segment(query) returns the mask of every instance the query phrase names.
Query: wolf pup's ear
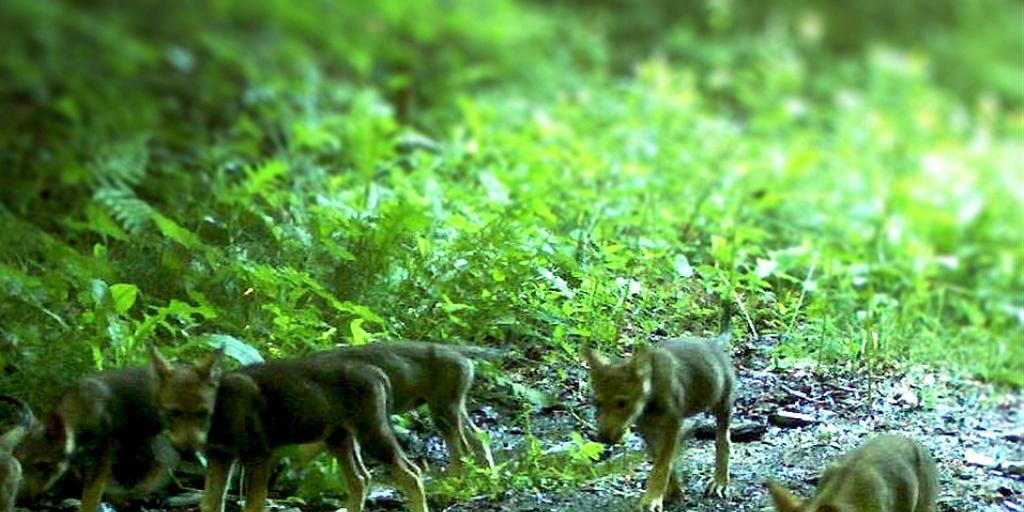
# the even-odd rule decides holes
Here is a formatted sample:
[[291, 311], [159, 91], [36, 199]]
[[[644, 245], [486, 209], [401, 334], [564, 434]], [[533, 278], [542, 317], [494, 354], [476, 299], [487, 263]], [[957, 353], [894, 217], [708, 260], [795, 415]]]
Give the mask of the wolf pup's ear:
[[599, 368], [609, 365], [609, 360], [604, 356], [589, 346], [584, 346], [582, 350], [582, 355], [584, 359], [592, 369]]
[[225, 352], [224, 348], [222, 347], [212, 353], [202, 362], [195, 367], [198, 374], [208, 381], [219, 381], [221, 374], [221, 362], [224, 356]]
[[765, 484], [774, 502], [776, 509], [781, 512], [799, 512], [802, 505], [800, 500], [773, 480], [769, 479]]
[[651, 365], [652, 353], [650, 349], [647, 345], [640, 345], [635, 351], [630, 361], [630, 365], [635, 376], [639, 379], [645, 379], [649, 377], [651, 373]]
[[150, 344], [148, 348], [153, 369], [161, 381], [165, 381], [173, 372], [173, 367], [169, 361], [163, 357], [154, 345]]

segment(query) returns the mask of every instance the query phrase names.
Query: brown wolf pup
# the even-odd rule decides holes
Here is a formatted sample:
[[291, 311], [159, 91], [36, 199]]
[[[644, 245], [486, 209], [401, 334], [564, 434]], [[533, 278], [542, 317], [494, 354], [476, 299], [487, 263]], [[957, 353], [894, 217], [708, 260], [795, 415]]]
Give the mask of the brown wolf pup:
[[458, 466], [463, 457], [472, 454], [479, 465], [493, 466], [493, 459], [487, 444], [481, 440], [481, 432], [471, 420], [466, 409], [466, 398], [474, 378], [474, 364], [467, 356], [482, 359], [492, 359], [502, 354], [500, 350], [469, 346], [444, 345], [435, 343], [409, 341], [380, 343], [340, 348], [324, 353], [324, 357], [338, 357], [345, 360], [379, 367], [387, 376], [391, 385], [394, 413], [402, 413], [423, 404], [427, 405], [435, 426], [440, 430], [449, 448], [451, 464]]
[[722, 345], [729, 339], [729, 311], [727, 307], [722, 316], [720, 335], [713, 339], [689, 338], [670, 340], [656, 346], [638, 348], [633, 357], [615, 363], [587, 346], [582, 353], [590, 368], [590, 382], [596, 408], [599, 441], [611, 444], [619, 442], [629, 426], [635, 423], [646, 444], [648, 454], [653, 460], [653, 467], [639, 508], [653, 512], [663, 510], [664, 500], [682, 497], [682, 489], [673, 465], [680, 443], [680, 432], [684, 419], [709, 410], [717, 419], [716, 446], [716, 471], [706, 493], [722, 497], [729, 483], [730, 427], [735, 378], [730, 360]]
[[369, 474], [362, 462], [361, 451], [387, 464], [396, 482], [407, 493], [413, 512], [427, 512], [427, 504], [418, 468], [405, 457], [394, 435], [389, 416], [390, 385], [387, 376], [378, 367], [314, 355], [302, 358], [278, 360], [244, 367], [220, 377], [191, 366], [173, 367], [153, 348], [151, 355], [159, 380], [159, 402], [171, 439], [182, 449], [204, 448], [208, 464], [202, 512], [222, 512], [228, 482], [237, 461], [244, 467], [246, 495], [245, 512], [262, 512], [267, 495], [268, 477], [281, 448], [292, 445], [324, 444], [339, 461], [349, 489], [348, 511], [362, 512], [368, 488]]
[[21, 491], [29, 500], [35, 498], [52, 487], [69, 469], [79, 477], [83, 485], [80, 511], [95, 512], [105, 494], [120, 498], [149, 493], [157, 489], [169, 480], [170, 472], [178, 461], [177, 453], [163, 435], [155, 402], [155, 379], [148, 368], [130, 368], [103, 372], [81, 379], [63, 394], [54, 411], [44, 422], [35, 422], [27, 435], [14, 451], [24, 470]]
[[851, 452], [841, 461], [826, 469], [817, 487], [816, 496], [809, 500], [801, 500], [770, 479], [767, 485], [777, 510], [781, 512], [934, 512], [938, 488], [936, 467], [929, 453], [915, 441], [899, 435], [881, 435], [870, 440]]
[[10, 396], [0, 396], [0, 401], [6, 402], [18, 408], [21, 418], [19, 423], [0, 436], [0, 512], [13, 512], [15, 502], [22, 478], [22, 470], [19, 460], [13, 456], [14, 447], [18, 446], [29, 430], [34, 420], [31, 409], [23, 402]]

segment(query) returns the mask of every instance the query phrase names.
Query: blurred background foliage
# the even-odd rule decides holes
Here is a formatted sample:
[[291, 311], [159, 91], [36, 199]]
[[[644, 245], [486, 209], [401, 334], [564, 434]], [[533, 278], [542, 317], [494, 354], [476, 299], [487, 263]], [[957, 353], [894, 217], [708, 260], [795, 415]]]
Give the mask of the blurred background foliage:
[[924, 363], [1008, 385], [1024, 384], [1024, 226], [1024, 70], [1023, 3], [1013, 0], [823, 1], [456, 0], [306, 1], [7, 0], [0, 3], [0, 223], [0, 390], [42, 400], [61, 383], [89, 370], [140, 362], [145, 343], [158, 342], [174, 356], [225, 343], [254, 346], [269, 357], [394, 336], [535, 347], [554, 363], [573, 364], [583, 341], [617, 351], [651, 336], [713, 328], [717, 295], [742, 301], [745, 334], [778, 334], [781, 364], [810, 360], [856, 366]]

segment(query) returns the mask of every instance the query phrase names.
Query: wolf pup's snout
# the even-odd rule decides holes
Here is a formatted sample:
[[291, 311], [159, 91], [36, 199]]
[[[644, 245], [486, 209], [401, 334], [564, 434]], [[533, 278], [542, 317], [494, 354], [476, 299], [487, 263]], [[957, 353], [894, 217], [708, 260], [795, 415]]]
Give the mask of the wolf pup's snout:
[[155, 347], [150, 346], [151, 367], [158, 379], [157, 400], [167, 437], [179, 451], [192, 451], [205, 447], [221, 375], [220, 365], [224, 354], [223, 349], [214, 352], [199, 364], [191, 367], [175, 367], [160, 354]]
[[205, 432], [190, 429], [188, 430], [171, 430], [167, 432], [168, 437], [176, 449], [184, 452], [195, 451], [204, 447], [206, 443], [206, 436]]

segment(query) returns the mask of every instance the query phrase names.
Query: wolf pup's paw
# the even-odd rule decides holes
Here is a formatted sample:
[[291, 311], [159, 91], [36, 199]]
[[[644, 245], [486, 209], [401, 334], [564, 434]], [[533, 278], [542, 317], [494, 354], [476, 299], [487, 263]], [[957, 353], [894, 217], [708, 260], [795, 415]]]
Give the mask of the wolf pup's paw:
[[705, 496], [711, 496], [721, 498], [726, 497], [729, 481], [720, 481], [716, 479], [710, 482], [705, 491]]
[[660, 496], [656, 497], [645, 496], [640, 502], [638, 508], [642, 512], [664, 512], [663, 497]]

